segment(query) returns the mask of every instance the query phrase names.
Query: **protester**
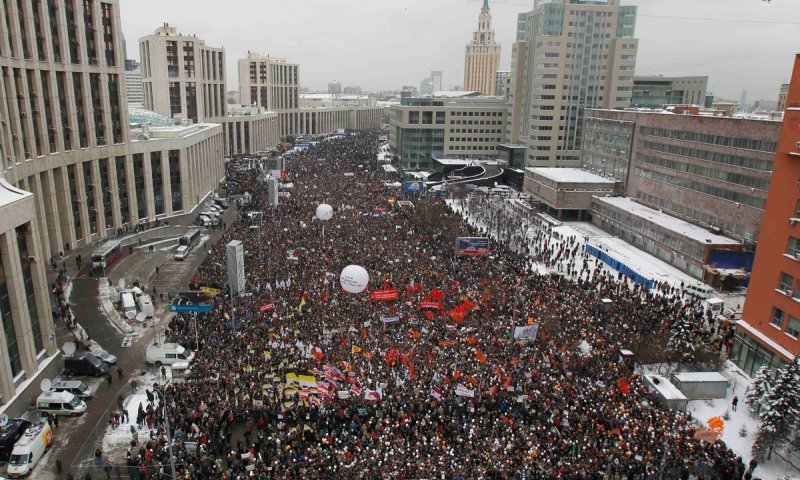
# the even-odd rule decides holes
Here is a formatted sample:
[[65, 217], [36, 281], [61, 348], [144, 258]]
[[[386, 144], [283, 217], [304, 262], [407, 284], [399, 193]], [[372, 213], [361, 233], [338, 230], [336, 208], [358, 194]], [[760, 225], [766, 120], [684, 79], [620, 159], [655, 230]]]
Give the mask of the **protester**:
[[[246, 275], [251, 295], [235, 297], [216, 295], [210, 314], [179, 314], [169, 323], [168, 338], [198, 350], [188, 381], [147, 391], [148, 401], [136, 414], [137, 426], [151, 431], [128, 450], [127, 466], [142, 479], [154, 471], [169, 472], [164, 412], [168, 415], [179, 479], [255, 478], [657, 478], [660, 471], [720, 479], [734, 478], [745, 466], [720, 442], [712, 444], [697, 441], [691, 413], [662, 409], [619, 352], [641, 339], [688, 322], [700, 341], [710, 342], [727, 333], [708, 323], [697, 303], [684, 299], [678, 286], [657, 285], [660, 295], [591, 263], [580, 238], [563, 238], [532, 222], [520, 230], [511, 216], [495, 225], [470, 226], [441, 197], [408, 198], [415, 206], [397, 204], [406, 197], [375, 166], [376, 131], [320, 142], [302, 152], [287, 155], [287, 175], [293, 186], [274, 212], [269, 211], [266, 188], [260, 183], [258, 169], [233, 168], [259, 164], [248, 160], [228, 163], [227, 179], [253, 196], [208, 255], [191, 282], [196, 285], [223, 289], [228, 275], [225, 244], [234, 239], [244, 241]], [[489, 231], [500, 232], [486, 256], [453, 256], [455, 236], [481, 236]], [[362, 265], [369, 273], [368, 293], [350, 294], [339, 286], [339, 272], [348, 264]], [[471, 197], [463, 205], [485, 217], [491, 215], [490, 202]], [[334, 206], [334, 217], [324, 224], [312, 217], [320, 202]], [[561, 277], [538, 273], [536, 265], [564, 273]], [[612, 309], [600, 309], [602, 298], [614, 298]], [[396, 300], [372, 300], [375, 290]], [[514, 339], [518, 327], [533, 338]]]

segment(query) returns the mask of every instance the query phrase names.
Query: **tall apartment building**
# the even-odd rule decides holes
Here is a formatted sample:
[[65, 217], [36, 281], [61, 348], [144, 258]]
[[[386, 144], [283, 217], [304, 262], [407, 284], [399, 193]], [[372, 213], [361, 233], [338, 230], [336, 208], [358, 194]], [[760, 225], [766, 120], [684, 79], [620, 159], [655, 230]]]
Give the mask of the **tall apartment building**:
[[478, 27], [473, 33], [472, 40], [465, 46], [465, 69], [463, 90], [468, 91], [476, 91], [490, 96], [497, 95], [496, 82], [496, 73], [500, 66], [501, 45], [495, 41], [495, 34], [491, 24], [491, 15], [488, 0], [484, 0], [479, 16]]
[[621, 108], [630, 105], [638, 42], [634, 37], [636, 14], [636, 6], [620, 6], [620, 0], [593, 2], [581, 0], [535, 0], [534, 9], [519, 16], [517, 42], [512, 60], [512, 118], [507, 133], [506, 143], [526, 145], [528, 149], [528, 165], [534, 167], [579, 167], [584, 109], [589, 108]]
[[247, 57], [238, 61], [240, 101], [264, 108], [277, 116], [279, 136], [283, 137], [288, 135], [329, 133], [337, 129], [360, 129], [380, 126], [382, 113], [381, 108], [373, 106], [339, 106], [315, 108], [301, 108], [299, 96], [299, 65], [288, 62], [282, 58], [261, 55], [250, 51]]
[[626, 111], [590, 109], [585, 113], [582, 166], [591, 172], [622, 183], [620, 191], [646, 205], [693, 223], [707, 227], [743, 242], [752, 244], [758, 236], [767, 195], [781, 122], [725, 117], [668, 114], [635, 110]]
[[433, 97], [402, 97], [401, 104], [390, 107], [390, 144], [405, 169], [420, 169], [431, 168], [432, 158], [493, 159], [498, 156], [498, 146], [502, 139], [507, 106], [503, 99], [481, 95], [473, 92], [441, 92]]
[[708, 76], [668, 77], [659, 76], [635, 76], [633, 82], [633, 93], [631, 102], [632, 106], [653, 107], [662, 107], [666, 105], [684, 104], [697, 105], [704, 105], [708, 84]]
[[227, 116], [226, 89], [225, 54], [223, 48], [214, 48], [206, 46], [204, 41], [194, 36], [180, 35], [175, 28], [167, 23], [156, 29], [154, 34], [139, 39], [141, 64], [146, 108], [171, 118], [178, 118], [201, 122], [207, 119]]
[[362, 88], [358, 86], [345, 86], [343, 90], [343, 94], [348, 95], [361, 95], [362, 93]]
[[782, 365], [793, 361], [800, 352], [800, 258], [800, 191], [797, 186], [800, 174], [800, 88], [800, 54], [795, 59], [792, 78], [788, 91], [784, 117], [773, 168], [773, 173], [766, 202], [754, 265], [741, 319], [738, 323], [730, 359], [751, 376], [762, 366], [768, 366], [773, 372]]
[[443, 85], [443, 71], [431, 71], [430, 79], [431, 93], [432, 94], [439, 92], [444, 90]]
[[341, 82], [335, 80], [333, 81], [328, 83], [328, 93], [331, 94], [342, 94], [342, 86]]
[[[51, 0], [47, 2], [4, 2], [0, 40], [0, 161], [4, 179], [0, 181], [0, 312], [4, 329], [0, 335], [0, 404], [8, 405], [14, 395], [23, 393], [23, 384], [40, 374], [46, 358], [57, 352], [50, 336], [53, 329], [45, 270], [49, 258], [115, 234], [137, 224], [188, 212], [214, 189], [224, 174], [221, 127], [214, 125], [156, 128], [131, 138], [125, 89], [123, 44], [118, 0]], [[31, 397], [14, 402], [16, 413], [28, 405]]]

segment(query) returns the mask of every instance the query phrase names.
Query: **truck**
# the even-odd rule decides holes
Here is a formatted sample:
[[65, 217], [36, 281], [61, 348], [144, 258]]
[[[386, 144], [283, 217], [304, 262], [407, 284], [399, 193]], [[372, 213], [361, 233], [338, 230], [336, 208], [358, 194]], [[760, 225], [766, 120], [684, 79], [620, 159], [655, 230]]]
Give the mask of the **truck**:
[[7, 470], [8, 477], [17, 478], [24, 477], [30, 474], [35, 466], [44, 454], [53, 441], [53, 435], [51, 427], [47, 421], [43, 420], [29, 427], [15, 445], [10, 458]]

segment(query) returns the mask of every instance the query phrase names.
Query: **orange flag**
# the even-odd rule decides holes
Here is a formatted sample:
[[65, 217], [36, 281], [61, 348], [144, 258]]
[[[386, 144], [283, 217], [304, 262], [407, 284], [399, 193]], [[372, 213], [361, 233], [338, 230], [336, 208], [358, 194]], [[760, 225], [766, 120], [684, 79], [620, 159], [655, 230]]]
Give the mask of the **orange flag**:
[[466, 341], [468, 344], [472, 345], [478, 343], [478, 341], [477, 339], [473, 337], [469, 337]]
[[512, 378], [508, 377], [503, 381], [503, 389], [505, 390], [509, 389], [508, 388], [511, 384], [511, 379]]
[[461, 377], [462, 374], [458, 371], [457, 370], [453, 372], [453, 377], [456, 381], [457, 380]]
[[324, 353], [320, 350], [319, 349], [315, 349], [313, 353], [313, 355], [316, 361], [319, 362], [324, 358]]
[[471, 384], [476, 385], [478, 384], [478, 380], [475, 377], [471, 376], [467, 376], [467, 379]]
[[629, 385], [627, 383], [624, 378], [620, 378], [619, 383], [619, 387], [622, 394], [628, 394], [630, 389]]
[[368, 361], [370, 361], [373, 359], [373, 355], [368, 351], [364, 351], [364, 357], [367, 358]]
[[368, 336], [366, 329], [362, 328], [362, 332], [361, 336], [363, 340], [367, 340]]
[[420, 332], [413, 329], [410, 330], [412, 338], [417, 339], [421, 337], [421, 333]]
[[492, 387], [490, 391], [491, 394], [497, 394], [499, 391], [498, 385], [497, 387], [496, 385]]

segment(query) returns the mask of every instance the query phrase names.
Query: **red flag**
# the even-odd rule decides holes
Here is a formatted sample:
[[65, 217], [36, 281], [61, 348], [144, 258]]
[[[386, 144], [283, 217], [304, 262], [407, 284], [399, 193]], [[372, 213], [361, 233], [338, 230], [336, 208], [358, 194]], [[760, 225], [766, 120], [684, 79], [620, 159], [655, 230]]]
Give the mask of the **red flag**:
[[479, 350], [476, 350], [476, 358], [480, 363], [484, 363], [487, 359], [485, 355]]
[[622, 394], [628, 394], [630, 389], [629, 385], [627, 383], [623, 377], [619, 381], [619, 388]]
[[437, 302], [441, 300], [445, 295], [445, 293], [435, 288], [432, 289], [431, 295]]

